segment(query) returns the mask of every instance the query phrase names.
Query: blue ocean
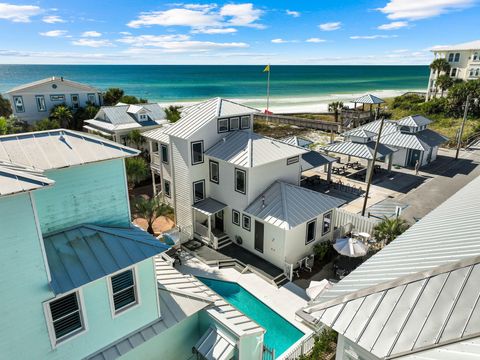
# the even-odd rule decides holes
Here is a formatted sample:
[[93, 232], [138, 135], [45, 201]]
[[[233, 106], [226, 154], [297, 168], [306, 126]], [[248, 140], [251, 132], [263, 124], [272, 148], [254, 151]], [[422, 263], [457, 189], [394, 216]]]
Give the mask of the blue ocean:
[[[265, 102], [266, 90], [266, 73], [262, 73], [264, 66], [177, 65], [0, 65], [0, 93], [14, 86], [52, 76], [62, 76], [69, 79], [93, 85], [101, 89], [112, 87], [124, 88], [125, 93], [157, 102], [190, 102], [218, 96], [239, 100], [250, 105], [260, 106]], [[334, 98], [347, 99], [355, 95], [371, 92], [381, 96], [389, 96], [411, 90], [424, 91], [428, 81], [429, 71], [428, 66], [282, 66], [272, 66], [270, 89], [273, 106], [291, 107], [300, 105], [311, 106], [318, 103], [325, 103]]]

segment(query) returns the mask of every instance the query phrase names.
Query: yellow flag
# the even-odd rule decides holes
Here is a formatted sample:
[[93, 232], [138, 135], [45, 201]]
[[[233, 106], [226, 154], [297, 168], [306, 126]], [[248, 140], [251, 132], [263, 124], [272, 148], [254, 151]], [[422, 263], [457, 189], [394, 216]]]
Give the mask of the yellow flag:
[[268, 65], [264, 68], [263, 72], [270, 72], [270, 65]]

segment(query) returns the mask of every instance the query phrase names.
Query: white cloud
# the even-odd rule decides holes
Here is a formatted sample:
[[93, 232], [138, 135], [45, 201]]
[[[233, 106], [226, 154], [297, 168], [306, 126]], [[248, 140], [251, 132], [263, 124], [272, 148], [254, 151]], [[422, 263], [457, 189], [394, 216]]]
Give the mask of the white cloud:
[[409, 25], [408, 22], [404, 21], [397, 21], [381, 25], [377, 27], [377, 29], [382, 30], [395, 30], [406, 27]]
[[279, 38], [275, 38], [277, 39], [272, 39], [271, 42], [275, 44], [279, 44], [286, 43], [289, 41]]
[[86, 31], [81, 34], [81, 37], [101, 37], [102, 35], [102, 33], [95, 31]]
[[233, 33], [237, 32], [237, 29], [233, 28], [202, 28], [200, 29], [192, 30], [192, 33], [214, 34], [224, 34]]
[[72, 44], [77, 46], [81, 46], [97, 48], [104, 47], [111, 47], [115, 46], [113, 43], [108, 40], [92, 39], [91, 39], [84, 38], [72, 41]]
[[123, 36], [131, 35], [131, 33], [129, 32], [122, 31], [124, 32], [119, 32], [120, 35], [125, 35]]
[[[178, 5], [178, 7], [161, 11], [142, 12], [137, 19], [131, 21], [126, 25], [133, 28], [149, 27], [152, 26], [184, 26], [189, 27], [194, 31], [208, 34], [231, 33], [233, 27], [243, 27], [264, 28], [265, 26], [257, 22], [263, 13], [262, 10], [254, 8], [252, 3], [245, 3], [241, 4], [227, 4], [219, 8], [214, 4], [207, 4], [203, 5], [197, 4], [192, 4]], [[226, 28], [229, 30], [221, 30]]]
[[318, 38], [310, 38], [306, 40], [306, 42], [311, 43], [321, 43], [326, 41], [326, 40]]
[[43, 11], [39, 6], [33, 5], [17, 5], [6, 3], [0, 3], [0, 19], [8, 20], [9, 21], [16, 22], [27, 23], [31, 21], [31, 17], [41, 14]]
[[300, 17], [301, 14], [299, 13], [301, 12], [289, 10], [287, 8], [286, 13], [286, 14], [296, 18], [299, 17]]
[[184, 35], [173, 34], [169, 35], [147, 35], [131, 36], [127, 36], [123, 38], [116, 40], [119, 42], [139, 47], [146, 47], [150, 46], [155, 47], [160, 43], [170, 42], [175, 41], [186, 41], [192, 38], [188, 35]]
[[44, 16], [42, 19], [43, 22], [51, 24], [58, 23], [66, 23], [66, 20], [62, 19], [60, 16], [54, 15], [47, 15], [49, 16]]
[[325, 23], [318, 25], [321, 30], [326, 31], [332, 31], [337, 30], [341, 28], [341, 22], [327, 22], [329, 23]]
[[387, 15], [388, 18], [393, 20], [398, 19], [403, 19], [416, 20], [428, 18], [436, 16], [455, 10], [463, 9], [472, 6], [475, 2], [475, 0], [422, 0], [418, 1], [408, 0], [390, 0], [385, 7], [376, 9]]
[[50, 30], [52, 31], [42, 32], [38, 33], [42, 36], [49, 37], [61, 37], [66, 35], [67, 33], [67, 31], [65, 30]]
[[350, 36], [350, 39], [359, 40], [359, 39], [362, 40], [362, 39], [367, 40], [380, 39], [395, 38], [399, 36], [397, 35], [368, 35], [364, 36]]

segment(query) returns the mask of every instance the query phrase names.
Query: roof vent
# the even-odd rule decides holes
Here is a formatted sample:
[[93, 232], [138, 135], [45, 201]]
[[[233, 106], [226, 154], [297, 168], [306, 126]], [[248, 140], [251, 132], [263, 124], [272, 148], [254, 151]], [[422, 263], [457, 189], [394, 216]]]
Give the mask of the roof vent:
[[224, 142], [226, 142], [226, 137], [223, 137], [222, 140]]
[[262, 209], [264, 209], [266, 205], [265, 202], [265, 195], [263, 195], [261, 199], [262, 199]]

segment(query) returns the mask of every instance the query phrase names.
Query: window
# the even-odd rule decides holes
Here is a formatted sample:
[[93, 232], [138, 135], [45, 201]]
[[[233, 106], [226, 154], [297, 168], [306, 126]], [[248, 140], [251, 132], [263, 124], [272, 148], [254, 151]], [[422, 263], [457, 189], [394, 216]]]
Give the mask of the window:
[[146, 114], [139, 114], [139, 120], [142, 121], [147, 121], [148, 119], [148, 115]]
[[241, 119], [241, 129], [249, 129], [250, 127], [250, 116], [246, 115], [248, 116], [242, 116]]
[[229, 128], [229, 120], [227, 119], [218, 119], [217, 130], [218, 128], [218, 133], [228, 132]]
[[45, 97], [42, 95], [38, 95], [34, 97], [36, 98], [37, 110], [40, 112], [44, 112], [47, 110], [45, 101]]
[[164, 185], [163, 184], [164, 188], [164, 195], [169, 198], [171, 197], [171, 190], [170, 181], [166, 180], [163, 181]]
[[170, 163], [169, 162], [168, 155], [168, 149], [167, 145], [162, 144], [161, 147], [161, 161], [166, 164]]
[[322, 234], [322, 236], [330, 232], [331, 226], [332, 211], [329, 212], [325, 213], [323, 217]]
[[473, 55], [473, 61], [477, 61], [479, 58], [478, 52], [475, 52]]
[[232, 223], [238, 226], [240, 226], [240, 215], [239, 211], [235, 210], [232, 209]]
[[450, 53], [448, 59], [449, 62], [453, 62], [454, 56], [454, 54], [452, 53]]
[[305, 243], [307, 244], [315, 240], [316, 230], [316, 220], [312, 220], [307, 223], [306, 230], [306, 239]]
[[250, 231], [251, 229], [251, 220], [250, 216], [244, 215], [243, 216], [242, 221], [243, 219], [242, 225], [243, 229]]
[[474, 76], [474, 70], [472, 67], [469, 71], [469, 75], [470, 77]]
[[60, 102], [65, 102], [65, 95], [50, 95], [50, 99], [51, 101]]
[[299, 161], [299, 157], [297, 156], [289, 158], [287, 160], [287, 165], [291, 165], [295, 163], [298, 163]]
[[455, 55], [454, 62], [459, 62], [460, 58], [460, 53], [456, 53]]
[[239, 128], [240, 118], [238, 117], [233, 117], [235, 118], [230, 118], [229, 122], [230, 126], [229, 130], [231, 131], [238, 130]]
[[218, 162], [211, 160], [210, 161], [209, 165], [210, 181], [217, 184], [219, 183], [219, 166]]
[[246, 172], [243, 170], [235, 168], [235, 191], [240, 192], [238, 193], [246, 194]]
[[158, 142], [153, 141], [152, 144], [152, 151], [153, 153], [158, 152], [159, 148], [159, 146]]
[[480, 72], [480, 68], [477, 68], [475, 71], [475, 76], [479, 76]]
[[91, 93], [87, 94], [87, 101], [92, 104], [95, 105], [96, 103], [96, 95], [94, 93]]
[[71, 98], [72, 108], [74, 109], [78, 109], [79, 107], [79, 95], [77, 94], [71, 94]]
[[53, 329], [53, 335], [56, 343], [57, 343], [84, 330], [85, 328], [82, 315], [78, 293], [74, 292], [70, 294], [56, 299], [48, 303], [48, 307], [49, 321], [52, 325]]
[[191, 143], [191, 149], [192, 165], [200, 164], [203, 163], [203, 141], [197, 141]]
[[22, 96], [14, 96], [13, 98], [14, 108], [15, 106], [15, 111], [18, 113], [24, 112], [25, 110]]
[[135, 281], [135, 275], [133, 269], [131, 269], [112, 276], [110, 279], [111, 291], [113, 308], [115, 313], [119, 313], [121, 311], [134, 305], [138, 304], [137, 297], [137, 293]]
[[451, 75], [450, 73], [451, 77], [455, 77], [457, 72], [457, 69], [456, 68], [452, 68], [451, 71]]
[[204, 200], [205, 196], [205, 182], [204, 180], [200, 180], [193, 183], [193, 187], [194, 203]]

